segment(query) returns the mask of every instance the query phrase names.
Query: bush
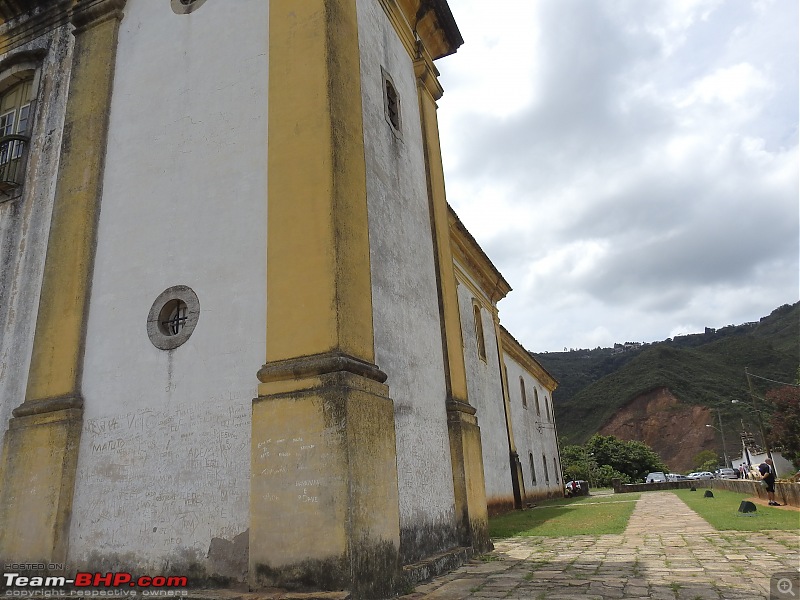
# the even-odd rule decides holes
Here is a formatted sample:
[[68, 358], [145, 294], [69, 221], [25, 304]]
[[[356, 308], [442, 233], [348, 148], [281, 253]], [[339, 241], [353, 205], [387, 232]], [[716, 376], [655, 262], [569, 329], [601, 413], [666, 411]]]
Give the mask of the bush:
[[612, 480], [616, 478], [620, 479], [623, 484], [632, 483], [631, 478], [626, 474], [617, 471], [608, 465], [602, 465], [592, 472], [594, 487], [612, 487]]
[[614, 436], [605, 436], [595, 435], [583, 446], [575, 445], [565, 446], [561, 451], [562, 466], [565, 478], [574, 480], [581, 479], [589, 481], [593, 486], [610, 487], [612, 479], [619, 478], [625, 483], [643, 480], [648, 473], [656, 471], [666, 472], [668, 469], [659, 456], [648, 446], [641, 442], [620, 440]]

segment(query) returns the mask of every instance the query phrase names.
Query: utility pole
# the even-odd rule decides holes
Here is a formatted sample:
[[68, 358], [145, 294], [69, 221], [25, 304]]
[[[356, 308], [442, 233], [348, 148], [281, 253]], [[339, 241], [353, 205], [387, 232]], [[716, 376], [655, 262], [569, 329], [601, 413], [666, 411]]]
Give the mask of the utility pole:
[[719, 428], [712, 426], [714, 425], [706, 424], [705, 426], [716, 430], [720, 433], [722, 441], [723, 452], [725, 464], [726, 468], [731, 467], [727, 452], [724, 433], [721, 417], [721, 413], [719, 408], [715, 406], [718, 416]]
[[[756, 414], [759, 430], [766, 450], [767, 456], [771, 459], [773, 459], [770, 447], [765, 432], [761, 415], [756, 403], [756, 395], [754, 391], [750, 374], [747, 367], [745, 367], [745, 372], [753, 405], [753, 408]], [[773, 471], [777, 477], [777, 474], [774, 467], [774, 460], [773, 462]]]
[[731, 466], [729, 461], [727, 452], [726, 447], [724, 432], [722, 424], [720, 409], [718, 407], [717, 410], [721, 437], [722, 439], [723, 453], [725, 461], [725, 467], [727, 468]]

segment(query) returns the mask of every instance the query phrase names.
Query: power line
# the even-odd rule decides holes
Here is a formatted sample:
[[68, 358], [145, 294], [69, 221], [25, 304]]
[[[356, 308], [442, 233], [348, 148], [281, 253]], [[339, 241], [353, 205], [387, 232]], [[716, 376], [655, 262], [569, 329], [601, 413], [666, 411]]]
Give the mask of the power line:
[[750, 376], [753, 377], [774, 383], [786, 386], [793, 387], [800, 387], [800, 384], [796, 384], [779, 381], [756, 375], [757, 374], [750, 373]]

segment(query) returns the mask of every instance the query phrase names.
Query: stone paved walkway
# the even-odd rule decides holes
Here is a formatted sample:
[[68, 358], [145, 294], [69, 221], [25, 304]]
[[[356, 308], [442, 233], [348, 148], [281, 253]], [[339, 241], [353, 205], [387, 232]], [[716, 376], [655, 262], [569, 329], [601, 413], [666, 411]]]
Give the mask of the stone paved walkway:
[[[624, 534], [616, 535], [512, 539], [498, 542], [488, 561], [473, 561], [454, 572], [417, 587], [413, 593], [403, 596], [404, 600], [448, 600], [508, 598], [514, 600], [573, 600], [642, 599], [665, 600], [754, 600], [769, 598], [770, 578], [774, 572], [800, 570], [800, 540], [796, 532], [782, 531], [747, 532], [717, 531], [670, 492], [648, 492], [639, 500]], [[800, 589], [795, 589], [796, 599], [800, 600]]]

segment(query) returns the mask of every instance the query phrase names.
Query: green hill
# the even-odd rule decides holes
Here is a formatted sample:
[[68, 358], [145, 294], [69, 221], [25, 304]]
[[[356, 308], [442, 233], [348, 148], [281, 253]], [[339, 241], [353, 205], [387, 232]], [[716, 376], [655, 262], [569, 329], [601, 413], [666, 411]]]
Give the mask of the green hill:
[[[725, 421], [743, 422], [752, 427], [752, 402], [745, 373], [746, 366], [753, 375], [752, 382], [757, 394], [763, 396], [766, 390], [777, 385], [761, 378], [792, 383], [796, 378], [800, 361], [800, 303], [780, 307], [759, 322], [727, 327], [627, 349], [620, 346], [614, 349], [579, 350], [570, 352], [536, 354], [537, 360], [561, 382], [554, 399], [560, 437], [563, 443], [581, 443], [597, 431], [622, 407], [639, 395], [660, 387], [668, 388], [681, 402], [695, 405], [720, 406]], [[761, 404], [760, 409], [768, 413], [768, 407]]]

